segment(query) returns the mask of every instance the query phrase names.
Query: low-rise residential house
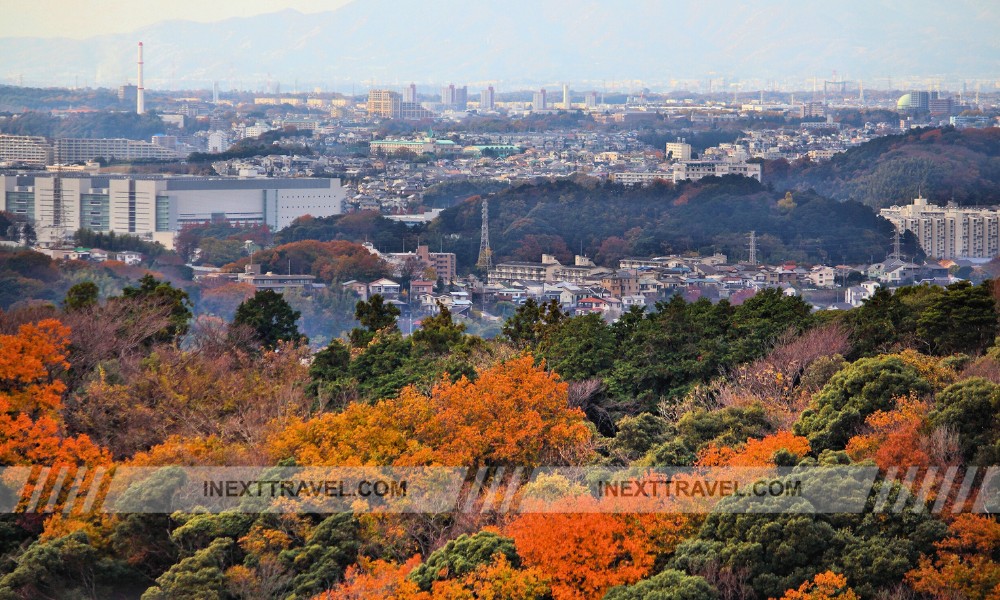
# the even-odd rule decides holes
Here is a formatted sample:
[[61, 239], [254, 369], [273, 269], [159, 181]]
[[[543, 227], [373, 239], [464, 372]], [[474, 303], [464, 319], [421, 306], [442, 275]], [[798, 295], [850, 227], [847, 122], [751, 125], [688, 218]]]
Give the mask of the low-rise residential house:
[[836, 281], [837, 271], [831, 267], [820, 265], [812, 268], [806, 276], [807, 280], [813, 285], [818, 288], [832, 288], [836, 286]]
[[887, 261], [883, 266], [882, 273], [876, 277], [879, 281], [893, 285], [901, 285], [912, 282], [917, 278], [921, 271], [920, 265], [902, 261]]
[[573, 284], [564, 283], [560, 285], [560, 292], [559, 301], [562, 306], [566, 308], [575, 308], [580, 300], [592, 294], [589, 290]]
[[350, 280], [342, 284], [342, 287], [357, 294], [363, 302], [368, 300], [368, 288], [367, 283], [355, 280]]
[[581, 315], [595, 312], [602, 313], [606, 313], [609, 309], [608, 302], [604, 299], [592, 297], [587, 297], [582, 299], [577, 303], [576, 310], [576, 314]]
[[848, 287], [845, 291], [845, 298], [844, 302], [854, 307], [858, 307], [862, 305], [864, 301], [871, 297], [871, 293], [864, 287], [859, 285]]
[[601, 285], [611, 293], [611, 295], [620, 298], [626, 296], [635, 295], [639, 293], [639, 277], [634, 271], [624, 270], [620, 270], [614, 273], [604, 276], [601, 280]]
[[381, 278], [368, 284], [368, 296], [380, 295], [387, 299], [398, 299], [400, 292], [400, 284], [392, 280], [385, 278]]
[[429, 294], [433, 293], [436, 282], [424, 280], [413, 280], [410, 282], [409, 297], [412, 298], [418, 298], [424, 294]]
[[257, 290], [271, 290], [281, 294], [289, 289], [314, 287], [320, 284], [315, 284], [316, 277], [312, 275], [275, 274], [272, 272], [262, 273], [260, 264], [249, 265], [247, 264], [244, 272], [237, 275], [236, 282], [251, 284]]
[[128, 265], [132, 265], [132, 266], [141, 264], [142, 260], [142, 254], [131, 251], [125, 251], [116, 253], [116, 260], [123, 262]]
[[622, 308], [624, 310], [628, 310], [632, 306], [637, 306], [644, 307], [648, 305], [647, 298], [645, 295], [638, 294], [636, 295], [625, 296], [621, 298]]

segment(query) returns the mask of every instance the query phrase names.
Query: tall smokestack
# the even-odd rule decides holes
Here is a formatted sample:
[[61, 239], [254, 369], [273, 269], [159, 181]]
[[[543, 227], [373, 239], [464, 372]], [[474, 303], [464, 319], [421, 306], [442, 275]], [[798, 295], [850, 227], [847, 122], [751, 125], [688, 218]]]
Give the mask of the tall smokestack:
[[143, 63], [143, 42], [138, 42], [138, 73], [137, 96], [137, 114], [144, 114], [145, 110], [144, 103]]

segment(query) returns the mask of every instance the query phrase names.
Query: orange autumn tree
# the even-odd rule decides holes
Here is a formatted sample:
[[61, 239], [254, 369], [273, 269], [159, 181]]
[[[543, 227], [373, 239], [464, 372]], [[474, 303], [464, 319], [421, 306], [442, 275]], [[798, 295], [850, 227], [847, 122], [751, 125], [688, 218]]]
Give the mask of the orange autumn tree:
[[547, 505], [542, 512], [524, 512], [508, 525], [505, 532], [514, 539], [517, 552], [527, 567], [536, 569], [548, 579], [554, 600], [585, 600], [602, 597], [611, 587], [634, 583], [650, 575], [657, 556], [671, 552], [693, 529], [691, 522], [684, 515], [661, 512], [626, 512], [601, 502], [613, 502], [606, 498], [598, 500], [586, 494], [575, 496], [564, 496]]
[[432, 600], [466, 600], [473, 598], [540, 600], [550, 597], [550, 589], [546, 579], [538, 569], [516, 569], [503, 554], [497, 553], [491, 563], [481, 565], [460, 579], [438, 581], [433, 584], [431, 594]]
[[328, 591], [313, 597], [313, 600], [366, 600], [374, 598], [389, 600], [431, 600], [431, 595], [421, 591], [415, 582], [407, 578], [408, 574], [421, 563], [420, 555], [416, 555], [403, 564], [396, 564], [381, 560], [362, 560], [359, 564], [348, 567], [342, 584]]
[[591, 453], [591, 433], [581, 409], [569, 407], [567, 385], [538, 365], [528, 356], [492, 366], [480, 373], [475, 383], [463, 377], [454, 383], [443, 377], [427, 396], [411, 386], [403, 389], [398, 398], [379, 401], [375, 405], [351, 404], [342, 412], [293, 422], [270, 440], [268, 451], [276, 461], [292, 456], [300, 466], [445, 465], [471, 467], [486, 465], [536, 466], [580, 463]]
[[797, 590], [787, 590], [781, 600], [859, 600], [859, 596], [847, 585], [846, 577], [830, 571], [817, 574], [813, 579], [804, 582]]
[[928, 417], [932, 407], [928, 402], [912, 396], [897, 399], [895, 409], [888, 411], [877, 411], [868, 416], [865, 422], [870, 431], [851, 438], [846, 447], [847, 454], [854, 460], [873, 459], [880, 468], [917, 466], [926, 467], [938, 462], [931, 454], [930, 448], [931, 444], [927, 433], [928, 425]]
[[549, 597], [549, 587], [537, 569], [518, 569], [512, 566], [505, 556], [497, 554], [490, 563], [481, 565], [461, 578], [435, 581], [430, 592], [423, 591], [407, 576], [422, 562], [419, 555], [414, 556], [404, 563], [397, 564], [381, 560], [364, 560], [348, 568], [343, 582], [335, 588], [314, 596], [312, 600], [365, 600], [372, 598], [399, 600], [470, 600], [474, 598], [495, 599], [542, 600]]
[[589, 455], [591, 434], [581, 409], [568, 407], [568, 385], [540, 366], [535, 366], [530, 355], [496, 365], [483, 371], [474, 383], [464, 377], [453, 384], [445, 379], [431, 392], [430, 403], [436, 416], [419, 428], [418, 435], [436, 450], [438, 458], [443, 464], [475, 467], [487, 465], [537, 466], [542, 465], [579, 464]]
[[969, 600], [983, 600], [1000, 598], [1000, 562], [996, 559], [1000, 553], [1000, 523], [992, 516], [972, 514], [961, 514], [949, 527], [949, 536], [935, 544], [937, 555], [935, 559], [925, 556], [921, 557], [918, 567], [906, 574], [906, 580], [918, 592], [936, 597], [960, 597]]
[[21, 325], [16, 335], [0, 335], [0, 465], [40, 465], [63, 466], [106, 464], [111, 462], [107, 452], [95, 444], [85, 435], [70, 437], [63, 432], [62, 397], [66, 385], [56, 378], [57, 371], [69, 368], [66, 358], [70, 329], [54, 318]]
[[774, 465], [774, 457], [780, 451], [784, 450], [799, 458], [806, 456], [810, 450], [810, 444], [805, 437], [795, 435], [789, 431], [780, 431], [760, 439], [750, 439], [739, 449], [709, 444], [698, 453], [697, 465], [705, 467], [765, 467]]
[[[944, 467], [957, 465], [961, 459], [961, 452], [956, 437], [943, 428], [933, 428], [928, 417], [931, 411], [931, 403], [914, 395], [897, 399], [895, 408], [888, 411], [876, 411], [866, 418], [867, 431], [851, 438], [845, 449], [852, 460], [858, 461], [872, 459], [881, 470], [903, 469], [912, 473], [912, 491], [918, 494], [920, 488], [925, 485], [928, 476], [938, 483], [925, 493], [928, 501], [937, 501], [939, 486], [946, 476]], [[948, 496], [945, 500], [949, 511], [958, 499], [958, 488], [948, 489]]]

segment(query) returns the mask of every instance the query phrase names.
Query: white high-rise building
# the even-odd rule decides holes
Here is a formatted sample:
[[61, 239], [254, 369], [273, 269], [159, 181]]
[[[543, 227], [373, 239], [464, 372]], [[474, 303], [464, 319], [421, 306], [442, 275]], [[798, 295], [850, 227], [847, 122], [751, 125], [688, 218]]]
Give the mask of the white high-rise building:
[[963, 207], [950, 203], [944, 207], [928, 204], [926, 198], [918, 197], [908, 206], [894, 206], [880, 210], [880, 215], [890, 221], [899, 232], [910, 231], [915, 235], [923, 250], [928, 256], [939, 259], [982, 258], [992, 258], [1000, 255], [1000, 207]]
[[533, 94], [532, 105], [532, 110], [545, 110], [547, 107], [547, 93], [545, 89], [541, 89]]
[[480, 104], [479, 106], [480, 110], [493, 110], [495, 107], [495, 92], [493, 86], [489, 86], [480, 92]]
[[230, 146], [230, 143], [228, 133], [224, 131], [215, 131], [210, 133], [207, 139], [207, 146], [208, 152], [212, 152], [214, 153], [227, 151]]
[[683, 142], [678, 142], [666, 143], [665, 148], [666, 157], [672, 160], [679, 161], [687, 161], [691, 160], [692, 154], [692, 149], [691, 145]]

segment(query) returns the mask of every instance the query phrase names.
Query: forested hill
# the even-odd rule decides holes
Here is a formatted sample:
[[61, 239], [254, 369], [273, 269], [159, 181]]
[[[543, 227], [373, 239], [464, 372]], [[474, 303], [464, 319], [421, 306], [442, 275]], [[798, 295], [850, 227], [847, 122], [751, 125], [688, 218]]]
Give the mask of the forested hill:
[[1000, 128], [958, 130], [948, 127], [917, 129], [903, 134], [878, 138], [821, 163], [799, 162], [789, 164], [783, 160], [768, 162], [765, 168], [765, 181], [777, 188], [799, 190], [813, 189], [827, 197], [843, 200], [854, 200], [876, 208], [908, 203], [920, 192], [936, 204], [953, 200], [960, 204], [996, 204], [1000, 193]]
[[[837, 202], [810, 192], [794, 192], [790, 198], [764, 187], [753, 180], [734, 176], [706, 179], [696, 183], [629, 188], [585, 178], [560, 180], [533, 185], [523, 185], [489, 196], [491, 243], [495, 260], [538, 260], [542, 252], [554, 254], [562, 261], [570, 261], [581, 249], [600, 264], [615, 265], [622, 256], [649, 256], [692, 251], [704, 252], [721, 251], [736, 259], [745, 258], [749, 231], [756, 230], [762, 260], [860, 262], [884, 256], [892, 229], [869, 208], [854, 202]], [[442, 213], [425, 234], [429, 240], [445, 239], [445, 245], [458, 254], [459, 264], [474, 264], [480, 244], [481, 198], [474, 197]]]
[[25, 112], [6, 119], [0, 119], [0, 134], [43, 136], [51, 138], [124, 138], [142, 140], [148, 140], [151, 136], [165, 131], [165, 125], [159, 116], [154, 113], [139, 115], [132, 112], [101, 112], [71, 114], [64, 118], [52, 116], [43, 112]]
[[[810, 191], [794, 192], [790, 197], [742, 177], [730, 176], [674, 186], [667, 184], [630, 188], [581, 177], [518, 185], [487, 196], [489, 202], [491, 241], [495, 261], [512, 260], [538, 261], [542, 252], [551, 253], [565, 264], [581, 251], [602, 265], [617, 266], [619, 259], [626, 256], [649, 256], [692, 251], [704, 253], [723, 252], [735, 259], [746, 258], [749, 231], [756, 231], [760, 259], [770, 262], [789, 260], [808, 262], [861, 262], [883, 258], [891, 242], [892, 228], [871, 209], [856, 202], [837, 202]], [[425, 242], [437, 250], [456, 252], [460, 266], [475, 264], [479, 250], [482, 198], [476, 195], [441, 213], [429, 226], [408, 227], [373, 213], [360, 213], [323, 218], [302, 218], [275, 235], [275, 242], [286, 243], [303, 239], [369, 241], [382, 251], [399, 252]]]

